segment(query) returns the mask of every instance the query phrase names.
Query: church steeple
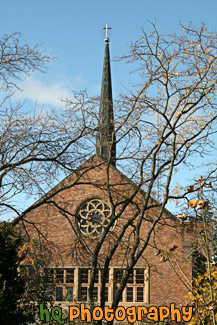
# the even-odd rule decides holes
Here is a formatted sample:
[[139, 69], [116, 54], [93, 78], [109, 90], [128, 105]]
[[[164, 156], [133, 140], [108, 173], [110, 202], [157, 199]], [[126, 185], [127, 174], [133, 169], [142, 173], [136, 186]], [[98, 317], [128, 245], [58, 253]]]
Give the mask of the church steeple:
[[111, 156], [111, 162], [115, 167], [116, 155], [116, 147], [114, 129], [114, 123], [113, 104], [112, 95], [111, 72], [110, 65], [109, 44], [108, 31], [109, 27], [106, 24], [106, 30], [105, 49], [104, 60], [102, 81], [101, 90], [100, 104], [99, 113], [99, 120], [96, 141], [96, 153], [107, 161], [108, 161]]

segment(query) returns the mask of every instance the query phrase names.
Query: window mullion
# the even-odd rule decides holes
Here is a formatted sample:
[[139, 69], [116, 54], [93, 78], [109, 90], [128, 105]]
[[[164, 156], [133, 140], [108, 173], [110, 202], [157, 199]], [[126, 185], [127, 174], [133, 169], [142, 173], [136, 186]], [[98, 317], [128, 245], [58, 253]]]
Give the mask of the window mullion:
[[133, 302], [136, 302], [136, 293], [137, 295], [136, 290], [136, 269], [134, 269], [133, 272]]

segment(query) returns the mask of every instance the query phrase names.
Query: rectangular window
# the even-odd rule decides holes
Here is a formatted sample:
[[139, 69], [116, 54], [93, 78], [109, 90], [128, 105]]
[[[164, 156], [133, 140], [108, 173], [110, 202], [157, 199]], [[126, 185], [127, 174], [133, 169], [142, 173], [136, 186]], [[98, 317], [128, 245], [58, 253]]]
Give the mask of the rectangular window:
[[[55, 295], [57, 301], [65, 301], [72, 302], [75, 298], [85, 302], [88, 302], [88, 291], [90, 283], [91, 269], [85, 268], [78, 268], [76, 272], [74, 268], [55, 268], [57, 269], [45, 270], [47, 281], [46, 289], [48, 298]], [[129, 277], [125, 288], [122, 293], [120, 301], [129, 303], [138, 302], [145, 302], [145, 269], [134, 268]], [[116, 268], [108, 275], [105, 282], [105, 301], [107, 302], [112, 301], [113, 297], [119, 286], [125, 270], [120, 268]], [[98, 302], [100, 301], [101, 284], [102, 279], [101, 278], [102, 274], [101, 270], [97, 269], [94, 281], [93, 296], [94, 300]], [[110, 286], [112, 279], [109, 279], [109, 275], [113, 277], [114, 285]], [[78, 291], [74, 291], [77, 286]], [[113, 288], [112, 293], [109, 288]], [[52, 282], [55, 287], [52, 288]]]
[[[144, 302], [144, 296], [145, 276], [145, 269], [133, 269], [129, 276], [126, 286], [123, 291], [121, 301], [126, 302]], [[116, 269], [115, 271], [114, 269], [114, 274], [115, 286], [116, 286], [115, 290], [117, 290], [125, 270], [121, 269]]]
[[116, 270], [115, 271], [115, 278], [114, 276], [115, 280], [115, 283], [120, 283], [123, 276], [123, 270], [119, 269], [121, 270], [118, 269]]
[[132, 271], [129, 276], [128, 281], [128, 283], [133, 283], [134, 282], [133, 271]]
[[73, 301], [73, 287], [68, 287], [66, 288], [67, 292], [67, 295], [66, 300], [69, 301]]
[[74, 283], [74, 270], [72, 269], [67, 269], [66, 272], [66, 283]]
[[[91, 271], [90, 269], [80, 269], [79, 272], [79, 298], [82, 302], [82, 296], [84, 291], [88, 293], [89, 285], [90, 285]], [[97, 268], [94, 280], [93, 297], [95, 301], [99, 302], [100, 300], [101, 279], [102, 274], [100, 270], [98, 269]], [[108, 270], [108, 274], [106, 277], [106, 289], [105, 287], [106, 295], [106, 301], [108, 301], [108, 288], [107, 286], [109, 282], [109, 272]]]
[[[56, 300], [57, 301], [73, 301], [74, 297], [73, 298], [74, 290], [74, 269], [67, 269], [57, 268], [55, 269], [46, 269], [45, 272], [47, 287], [47, 291], [48, 297], [53, 295], [53, 291], [55, 292]], [[54, 290], [51, 286], [50, 283], [54, 284]], [[55, 289], [55, 285], [56, 283], [56, 287]]]
[[99, 283], [99, 270], [96, 270], [95, 279], [94, 278], [94, 283]]
[[108, 287], [105, 287], [105, 302], [108, 302]]
[[85, 302], [87, 301], [87, 287], [81, 287], [81, 295], [80, 299]]
[[94, 287], [93, 290], [93, 298], [96, 300], [98, 300], [98, 287]]
[[80, 270], [81, 274], [81, 283], [88, 283], [88, 269], [82, 269]]
[[56, 269], [56, 283], [63, 283], [64, 281], [64, 270], [62, 269]]
[[127, 287], [127, 300], [126, 298], [127, 302], [133, 302], [133, 289], [135, 288], [131, 287]]
[[139, 284], [144, 284], [144, 270], [139, 270], [141, 269], [137, 270], [136, 271], [136, 283]]
[[144, 291], [143, 287], [137, 287], [137, 302], [143, 302], [144, 301], [143, 292]]

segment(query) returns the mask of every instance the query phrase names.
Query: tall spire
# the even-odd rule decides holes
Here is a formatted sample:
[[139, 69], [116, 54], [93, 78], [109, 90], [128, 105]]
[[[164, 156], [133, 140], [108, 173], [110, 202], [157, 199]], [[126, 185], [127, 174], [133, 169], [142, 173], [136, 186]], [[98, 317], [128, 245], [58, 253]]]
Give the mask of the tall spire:
[[108, 30], [109, 28], [107, 24], [105, 28], [106, 29], [105, 48], [104, 60], [102, 81], [101, 90], [100, 104], [99, 113], [99, 119], [97, 135], [96, 140], [96, 153], [107, 161], [108, 161], [111, 156], [111, 162], [115, 167], [116, 155], [116, 147], [114, 129], [114, 118], [113, 109], [112, 92], [111, 75], [110, 64], [109, 45]]

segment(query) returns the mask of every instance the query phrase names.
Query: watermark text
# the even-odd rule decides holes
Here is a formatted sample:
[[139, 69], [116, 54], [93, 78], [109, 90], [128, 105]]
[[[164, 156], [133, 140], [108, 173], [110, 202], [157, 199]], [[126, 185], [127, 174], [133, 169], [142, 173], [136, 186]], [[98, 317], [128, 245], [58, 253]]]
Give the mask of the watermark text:
[[[186, 322], [190, 321], [192, 317], [193, 307], [189, 306], [184, 306], [180, 309], [176, 308], [174, 303], [171, 303], [169, 307], [167, 306], [158, 306], [160, 307], [151, 306], [147, 307], [143, 306], [136, 306], [126, 307], [120, 306], [115, 310], [106, 306], [105, 306], [103, 310], [100, 306], [96, 306], [91, 313], [89, 308], [85, 307], [85, 303], [82, 303], [78, 306], [69, 306], [69, 311], [68, 320], [73, 321], [79, 319], [82, 321], [91, 322], [92, 320], [97, 321], [104, 319], [107, 321], [122, 321], [126, 320], [131, 323], [135, 323], [137, 321], [141, 321], [145, 319], [155, 321], [163, 321], [169, 318], [170, 320], [178, 322]], [[40, 320], [46, 322], [50, 322], [52, 319], [56, 321], [60, 324], [64, 324], [65, 320], [62, 317], [62, 308], [58, 307], [53, 307], [50, 311], [41, 304], [40, 305]]]

